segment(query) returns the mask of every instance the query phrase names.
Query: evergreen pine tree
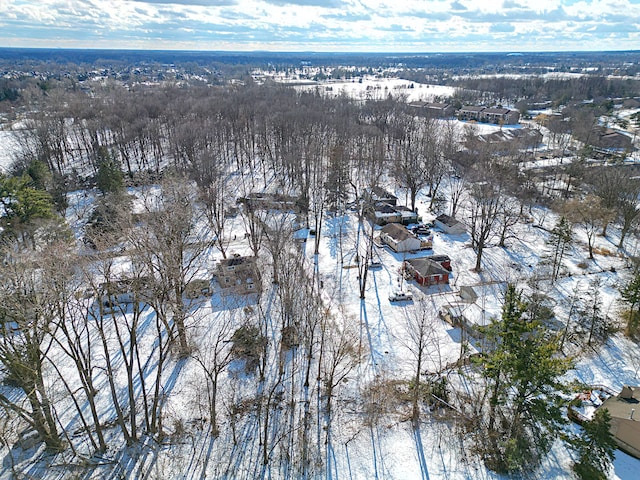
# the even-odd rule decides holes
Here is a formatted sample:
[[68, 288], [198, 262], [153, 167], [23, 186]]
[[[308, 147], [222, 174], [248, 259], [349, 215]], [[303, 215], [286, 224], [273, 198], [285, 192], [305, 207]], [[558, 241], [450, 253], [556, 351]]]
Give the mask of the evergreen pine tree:
[[581, 437], [577, 438], [574, 442], [575, 447], [579, 456], [579, 460], [574, 466], [574, 470], [580, 479], [585, 480], [605, 480], [607, 477], [607, 473], [615, 457], [616, 443], [610, 430], [611, 417], [607, 409], [597, 409], [592, 419], [583, 424], [583, 433]]
[[535, 314], [536, 309], [532, 309], [513, 285], [508, 285], [501, 318], [483, 329], [488, 348], [477, 359], [487, 383], [486, 397], [488, 401], [482, 431], [477, 432], [483, 436], [483, 458], [487, 467], [500, 472], [513, 472], [536, 465], [560, 433], [560, 427], [566, 422], [561, 409], [563, 402], [560, 392], [567, 391], [559, 378], [570, 368], [570, 361], [556, 356], [559, 346], [556, 337], [546, 335], [545, 329]]
[[124, 183], [123, 174], [117, 161], [111, 155], [106, 148], [100, 146], [99, 153], [99, 162], [98, 171], [96, 179], [96, 183], [99, 190], [104, 194], [121, 194], [124, 190]]
[[629, 307], [628, 317], [626, 329], [626, 335], [632, 335], [637, 328], [638, 320], [637, 318], [638, 314], [637, 309], [640, 305], [640, 269], [638, 269], [632, 278], [620, 291], [622, 300], [627, 303]]
[[551, 231], [551, 235], [547, 243], [552, 249], [551, 253], [552, 277], [552, 282], [555, 282], [558, 278], [562, 265], [562, 263], [566, 250], [572, 241], [572, 228], [570, 223], [565, 217], [561, 217], [554, 227]]

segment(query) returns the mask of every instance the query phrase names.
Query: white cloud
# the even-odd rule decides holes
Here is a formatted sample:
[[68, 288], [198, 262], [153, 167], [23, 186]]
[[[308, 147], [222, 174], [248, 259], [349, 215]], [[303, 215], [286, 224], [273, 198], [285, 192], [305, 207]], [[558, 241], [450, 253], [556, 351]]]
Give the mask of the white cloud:
[[628, 0], [535, 0], [403, 0], [67, 0], [0, 0], [1, 45], [35, 46], [50, 37], [49, 45], [68, 46], [79, 38], [86, 47], [86, 39], [111, 42], [113, 46], [135, 44], [137, 48], [198, 48], [210, 48], [212, 43], [227, 42], [228, 48], [239, 49], [316, 50], [398, 50], [431, 51], [512, 50], [516, 41], [521, 50], [598, 49], [639, 49], [640, 5]]

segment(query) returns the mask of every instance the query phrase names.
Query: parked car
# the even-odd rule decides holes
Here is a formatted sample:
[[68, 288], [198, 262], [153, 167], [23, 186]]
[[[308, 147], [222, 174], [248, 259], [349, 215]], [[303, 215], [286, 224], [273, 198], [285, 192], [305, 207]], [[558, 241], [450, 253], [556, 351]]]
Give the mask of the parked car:
[[415, 234], [425, 235], [429, 235], [431, 233], [430, 229], [434, 226], [430, 223], [424, 223], [413, 226], [410, 230]]
[[431, 232], [428, 228], [424, 227], [415, 227], [411, 230], [414, 234], [423, 235], [429, 235]]
[[400, 291], [395, 291], [397, 292], [392, 292], [389, 296], [389, 301], [392, 302], [407, 301], [412, 300], [412, 294], [408, 292]]

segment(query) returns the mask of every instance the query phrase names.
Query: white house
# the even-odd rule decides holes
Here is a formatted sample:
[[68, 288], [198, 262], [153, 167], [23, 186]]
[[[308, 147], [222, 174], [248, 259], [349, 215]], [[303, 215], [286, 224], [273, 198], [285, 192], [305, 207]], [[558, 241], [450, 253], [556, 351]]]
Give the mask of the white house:
[[380, 236], [381, 241], [383, 242], [396, 252], [402, 252], [415, 251], [421, 249], [421, 240], [415, 235], [409, 231], [402, 225], [395, 223], [391, 223], [384, 226], [381, 231]]

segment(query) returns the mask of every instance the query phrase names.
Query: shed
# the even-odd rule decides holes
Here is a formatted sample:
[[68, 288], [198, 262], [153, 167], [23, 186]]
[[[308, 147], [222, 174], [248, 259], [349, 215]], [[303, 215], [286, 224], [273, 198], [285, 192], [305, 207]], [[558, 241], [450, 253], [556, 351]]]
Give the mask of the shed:
[[438, 228], [444, 232], [448, 234], [459, 234], [466, 233], [466, 228], [463, 224], [453, 217], [445, 214], [440, 214], [434, 221], [434, 225]]
[[477, 300], [478, 296], [472, 286], [461, 286], [459, 292], [459, 294], [462, 300], [467, 303], [473, 303]]

